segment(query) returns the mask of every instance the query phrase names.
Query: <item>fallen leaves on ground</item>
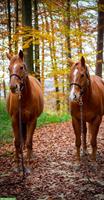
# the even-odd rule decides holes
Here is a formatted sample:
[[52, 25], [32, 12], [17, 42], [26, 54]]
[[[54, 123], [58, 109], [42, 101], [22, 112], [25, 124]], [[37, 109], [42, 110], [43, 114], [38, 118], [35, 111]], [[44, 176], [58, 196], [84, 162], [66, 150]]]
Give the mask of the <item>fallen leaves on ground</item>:
[[[23, 180], [21, 175], [14, 172], [14, 148], [13, 144], [6, 144], [0, 147], [0, 197], [16, 197], [17, 200], [79, 200], [104, 200], [104, 133], [104, 120], [100, 127], [98, 138], [97, 165], [95, 165], [91, 162], [89, 154], [86, 156], [81, 158], [81, 164], [79, 169], [76, 168], [75, 163], [75, 147], [74, 142], [75, 138], [71, 122], [67, 122], [58, 124], [52, 124], [36, 129], [33, 140], [33, 160], [31, 164], [31, 174], [29, 175]], [[88, 142], [88, 153], [91, 149]]]

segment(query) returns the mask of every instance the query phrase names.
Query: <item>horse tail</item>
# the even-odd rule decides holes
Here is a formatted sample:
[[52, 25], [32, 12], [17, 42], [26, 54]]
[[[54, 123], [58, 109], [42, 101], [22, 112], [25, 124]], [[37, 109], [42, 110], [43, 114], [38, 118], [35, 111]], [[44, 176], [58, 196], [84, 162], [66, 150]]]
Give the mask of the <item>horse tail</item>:
[[22, 120], [22, 131], [23, 143], [25, 147], [26, 137], [26, 131], [27, 133], [26, 128], [26, 122], [25, 124]]

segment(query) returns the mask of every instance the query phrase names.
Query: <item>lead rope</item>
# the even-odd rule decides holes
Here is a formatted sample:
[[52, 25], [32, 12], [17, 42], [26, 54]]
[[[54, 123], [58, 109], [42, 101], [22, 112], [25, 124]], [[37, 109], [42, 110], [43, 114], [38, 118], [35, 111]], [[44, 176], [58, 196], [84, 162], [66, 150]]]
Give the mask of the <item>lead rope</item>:
[[80, 117], [81, 129], [81, 133], [82, 143], [83, 141], [83, 133], [84, 135], [83, 128], [83, 105], [82, 96], [81, 96], [79, 101], [80, 109]]
[[24, 163], [23, 150], [22, 146], [23, 142], [22, 128], [22, 124], [21, 111], [21, 93], [19, 93], [19, 128], [20, 140], [20, 144], [21, 158], [21, 162], [22, 170], [23, 180], [25, 177], [25, 168]]
[[[84, 127], [83, 120], [83, 105], [82, 96], [81, 96], [79, 101], [80, 109], [80, 116], [81, 130], [81, 139], [83, 145], [84, 143], [84, 130], [83, 125]], [[86, 168], [86, 176], [88, 180], [88, 182], [92, 183], [91, 179], [90, 181], [89, 173], [87, 167]]]

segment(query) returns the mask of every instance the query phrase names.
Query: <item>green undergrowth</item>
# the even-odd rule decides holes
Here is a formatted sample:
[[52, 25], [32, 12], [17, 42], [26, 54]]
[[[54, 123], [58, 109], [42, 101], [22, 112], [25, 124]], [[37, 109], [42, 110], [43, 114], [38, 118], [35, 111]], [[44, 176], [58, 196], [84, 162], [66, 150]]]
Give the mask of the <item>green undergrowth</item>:
[[[1, 100], [0, 101], [0, 143], [11, 142], [12, 138], [12, 132], [11, 121], [9, 116], [7, 112], [6, 105], [5, 101]], [[39, 127], [43, 126], [47, 124], [54, 123], [59, 123], [64, 122], [70, 120], [70, 115], [69, 115], [66, 113], [59, 114], [55, 113], [49, 113], [45, 112], [43, 113], [42, 113], [40, 117], [38, 119], [37, 123], [37, 127]]]
[[11, 133], [12, 131], [10, 118], [7, 112], [6, 107], [6, 103], [4, 101], [0, 101], [0, 143], [6, 141], [6, 142], [10, 142], [12, 139], [12, 134]]
[[55, 123], [59, 123], [67, 121], [70, 119], [70, 115], [69, 115], [66, 113], [59, 114], [51, 113], [42, 113], [40, 117], [39, 116], [37, 125], [38, 127], [43, 126], [46, 124]]

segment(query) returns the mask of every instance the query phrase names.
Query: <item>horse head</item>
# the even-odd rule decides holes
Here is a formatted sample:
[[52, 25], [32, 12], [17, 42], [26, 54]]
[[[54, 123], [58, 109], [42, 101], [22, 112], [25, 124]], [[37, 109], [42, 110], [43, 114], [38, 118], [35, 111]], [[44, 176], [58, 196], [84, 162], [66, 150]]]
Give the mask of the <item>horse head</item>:
[[10, 64], [8, 70], [9, 68], [10, 76], [10, 88], [12, 92], [13, 93], [17, 93], [21, 91], [25, 85], [25, 81], [27, 76], [27, 70], [26, 66], [24, 62], [23, 53], [21, 49], [18, 54], [18, 55], [12, 56], [8, 53], [7, 52], [7, 56], [10, 61]]
[[89, 74], [85, 61], [84, 57], [82, 56], [80, 61], [75, 63], [73, 63], [70, 59], [69, 62], [72, 66], [71, 65], [70, 78], [70, 100], [73, 101], [79, 101], [80, 97], [84, 94], [89, 84], [90, 77]]

